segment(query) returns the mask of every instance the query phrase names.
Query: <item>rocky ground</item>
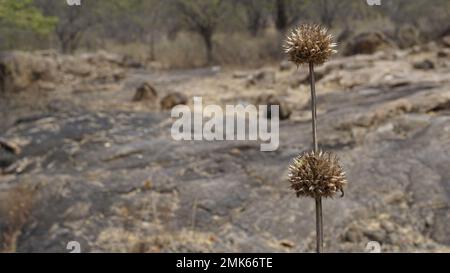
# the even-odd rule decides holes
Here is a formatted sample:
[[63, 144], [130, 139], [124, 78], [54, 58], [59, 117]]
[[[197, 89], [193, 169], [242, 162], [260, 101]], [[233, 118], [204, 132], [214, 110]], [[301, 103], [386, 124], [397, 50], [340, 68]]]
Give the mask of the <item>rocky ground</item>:
[[[66, 245], [69, 241], [79, 241], [83, 252], [172, 252], [183, 251], [312, 252], [315, 246], [314, 200], [297, 199], [286, 181], [288, 165], [293, 157], [312, 148], [307, 75], [305, 68], [296, 69], [287, 63], [254, 70], [237, 71], [218, 67], [185, 71], [165, 71], [147, 67], [115, 55], [102, 52], [74, 57], [47, 52], [38, 54], [12, 53], [3, 57], [0, 104], [0, 244], [2, 251], [35, 252], [67, 252]], [[384, 252], [450, 252], [450, 49], [438, 42], [405, 50], [385, 50], [374, 54], [336, 58], [318, 69], [318, 127], [320, 147], [338, 154], [347, 173], [349, 183], [344, 197], [324, 201], [325, 250], [329, 252], [364, 252], [368, 241], [379, 241]], [[280, 148], [274, 152], [260, 152], [259, 142], [213, 141], [177, 142], [170, 137], [171, 117], [168, 108], [177, 103], [192, 105], [192, 96], [203, 96], [204, 103], [225, 104], [252, 103], [266, 99], [271, 94], [288, 114], [280, 124]]]

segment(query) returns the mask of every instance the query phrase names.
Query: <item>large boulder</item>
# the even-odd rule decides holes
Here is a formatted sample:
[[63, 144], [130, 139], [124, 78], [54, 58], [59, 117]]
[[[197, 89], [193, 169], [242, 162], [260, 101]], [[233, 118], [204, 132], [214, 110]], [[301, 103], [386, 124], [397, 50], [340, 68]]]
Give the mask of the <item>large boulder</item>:
[[23, 52], [5, 52], [0, 54], [0, 92], [4, 93], [9, 92], [18, 92], [26, 90], [34, 86], [39, 82], [50, 82], [54, 81], [58, 78], [57, 73], [57, 64], [52, 58], [48, 58], [38, 54], [27, 53]]
[[368, 32], [362, 33], [357, 35], [348, 42], [343, 52], [344, 56], [350, 56], [358, 54], [372, 54], [378, 51], [383, 49], [396, 47], [395, 44], [382, 33], [380, 32]]

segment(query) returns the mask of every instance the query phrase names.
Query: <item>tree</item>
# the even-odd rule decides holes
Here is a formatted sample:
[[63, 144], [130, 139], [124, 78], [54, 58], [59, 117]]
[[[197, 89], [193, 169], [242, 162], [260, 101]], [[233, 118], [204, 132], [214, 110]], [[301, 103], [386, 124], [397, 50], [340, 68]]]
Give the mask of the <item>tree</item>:
[[96, 26], [113, 18], [121, 9], [122, 5], [127, 2], [118, 0], [98, 1], [83, 1], [81, 6], [71, 6], [67, 5], [66, 1], [40, 0], [36, 0], [36, 5], [42, 9], [44, 13], [58, 18], [58, 24], [56, 25], [55, 32], [57, 39], [59, 40], [61, 49], [63, 53], [73, 53], [79, 46], [86, 31]]
[[267, 21], [267, 17], [269, 9], [267, 0], [237, 0], [238, 3], [241, 4], [245, 12], [247, 24], [247, 28], [252, 36], [257, 36], [261, 29], [266, 25]]
[[33, 0], [0, 0], [0, 21], [4, 24], [11, 25], [17, 27], [29, 29], [41, 33], [47, 33], [53, 29], [57, 21], [56, 17], [48, 17], [43, 15], [41, 11], [37, 8], [33, 6]]
[[302, 18], [306, 18], [305, 8], [308, 1], [302, 0], [274, 0], [274, 19], [277, 30], [283, 33], [287, 30], [288, 27], [295, 23]]
[[175, 0], [174, 3], [183, 23], [191, 30], [199, 34], [203, 41], [206, 51], [206, 59], [208, 64], [213, 63], [213, 36], [217, 28], [225, 13], [227, 2], [226, 0]]
[[336, 18], [342, 15], [341, 11], [346, 7], [348, 7], [349, 2], [345, 0], [338, 0], [340, 1], [332, 0], [318, 0], [320, 1], [315, 0], [317, 1], [312, 1], [312, 2], [317, 13], [321, 23], [325, 25], [326, 27], [331, 28]]
[[381, 7], [381, 11], [395, 24], [395, 36], [397, 37], [401, 35], [404, 28], [409, 26], [413, 29], [418, 30], [424, 38], [434, 39], [440, 36], [446, 29], [449, 30], [450, 26], [448, 19], [450, 15], [450, 2], [447, 0], [435, 0], [431, 5], [430, 1], [420, 0], [414, 2], [405, 0], [399, 0], [395, 1], [390, 1]]
[[167, 8], [167, 2], [159, 0], [148, 0], [144, 1], [140, 0], [128, 0], [120, 2], [122, 3], [120, 14], [105, 27], [105, 34], [109, 37], [114, 37], [117, 41], [125, 43], [131, 41], [138, 41], [149, 45], [149, 56], [152, 61], [156, 59], [155, 46], [156, 40], [163, 32], [167, 28], [165, 23], [170, 15]]

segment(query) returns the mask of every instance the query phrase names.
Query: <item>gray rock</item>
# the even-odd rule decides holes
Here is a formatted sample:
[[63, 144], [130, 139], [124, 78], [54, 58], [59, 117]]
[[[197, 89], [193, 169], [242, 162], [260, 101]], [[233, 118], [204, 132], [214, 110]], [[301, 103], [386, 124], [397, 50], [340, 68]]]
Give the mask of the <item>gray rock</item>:
[[427, 60], [420, 61], [413, 64], [413, 66], [415, 69], [428, 70], [433, 69], [435, 68], [435, 64], [431, 60], [425, 59]]
[[149, 83], [148, 82], [144, 82], [137, 88], [134, 96], [132, 100], [136, 102], [143, 101], [155, 102], [156, 101], [158, 96], [157, 92], [153, 86]]
[[275, 71], [267, 70], [263, 70], [251, 75], [248, 77], [246, 82], [247, 86], [256, 85], [271, 85], [275, 84], [276, 80], [276, 76]]
[[[311, 127], [309, 115], [308, 97], [302, 97], [306, 105], [295, 108], [290, 118], [280, 123], [280, 148], [273, 152], [261, 152], [259, 142], [237, 141], [174, 141], [170, 133], [171, 125], [169, 112], [137, 112], [130, 108], [118, 108], [123, 105], [134, 106], [127, 92], [110, 92], [102, 96], [99, 92], [73, 93], [68, 92], [68, 96], [49, 102], [46, 109], [18, 115], [17, 107], [0, 100], [2, 117], [13, 122], [0, 121], [0, 137], [3, 141], [0, 158], [8, 172], [0, 174], [0, 251], [37, 252], [66, 252], [67, 241], [79, 241], [83, 252], [141, 251], [146, 252], [212, 251], [229, 252], [245, 251], [260, 252], [314, 252], [315, 222], [314, 200], [295, 197], [286, 180], [288, 166], [294, 156], [311, 149]], [[326, 252], [363, 252], [368, 241], [377, 239], [382, 246], [382, 252], [449, 252], [450, 158], [448, 136], [450, 131], [448, 70], [438, 66], [432, 71], [417, 71], [411, 66], [407, 56], [398, 56], [390, 65], [400, 64], [402, 78], [398, 82], [384, 78], [387, 59], [379, 63], [379, 56], [370, 56], [345, 58], [330, 66], [344, 75], [356, 78], [369, 74], [368, 81], [353, 89], [342, 91], [338, 88], [322, 92], [330, 84], [325, 76], [318, 85], [318, 130], [319, 148], [337, 153], [346, 172], [349, 183], [342, 198], [328, 199], [323, 201]], [[190, 87], [187, 79], [202, 87], [214, 80], [243, 88], [245, 83], [216, 75], [204, 81], [205, 75], [196, 71], [186, 75], [171, 71], [166, 75], [130, 72], [126, 86], [133, 86], [146, 80], [166, 88]], [[208, 99], [217, 98], [217, 102], [237, 96], [245, 102], [261, 94], [242, 95], [240, 90], [233, 94], [213, 93]], [[298, 99], [301, 94], [277, 93], [273, 91], [271, 96], [263, 98], [266, 102]], [[188, 100], [177, 96], [166, 100], [170, 106]], [[289, 85], [287, 74], [276, 83]], [[20, 146], [20, 153], [15, 154], [12, 142]], [[107, 104], [91, 104], [92, 100]], [[346, 66], [346, 62], [358, 63]]]

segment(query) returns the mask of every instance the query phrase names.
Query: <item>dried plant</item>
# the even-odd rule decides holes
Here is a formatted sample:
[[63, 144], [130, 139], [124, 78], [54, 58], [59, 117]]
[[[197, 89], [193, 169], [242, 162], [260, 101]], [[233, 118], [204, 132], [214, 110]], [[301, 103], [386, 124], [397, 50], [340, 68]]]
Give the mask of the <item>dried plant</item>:
[[345, 173], [342, 169], [336, 156], [331, 153], [322, 151], [318, 153], [311, 152], [303, 154], [294, 159], [289, 169], [289, 182], [291, 183], [291, 187], [296, 193], [298, 197], [302, 196], [315, 198], [320, 197], [328, 198], [329, 197], [333, 197], [336, 193], [340, 192], [343, 197], [344, 191], [343, 187], [346, 183]]
[[338, 191], [343, 192], [343, 186], [346, 181], [342, 170], [338, 163], [337, 158], [328, 153], [325, 154], [318, 151], [317, 135], [317, 122], [316, 99], [315, 82], [314, 65], [320, 65], [327, 61], [332, 55], [337, 52], [334, 48], [337, 46], [333, 41], [333, 36], [327, 33], [327, 29], [319, 25], [309, 24], [304, 24], [299, 27], [292, 30], [285, 42], [284, 49], [285, 53], [289, 55], [289, 60], [295, 63], [297, 67], [303, 64], [309, 64], [311, 95], [312, 126], [313, 146], [313, 153], [302, 155], [295, 159], [290, 169], [290, 175], [289, 179], [291, 186], [296, 192], [297, 196], [309, 196], [315, 198], [316, 208], [316, 250], [318, 253], [322, 252], [323, 246], [322, 197], [331, 197]]
[[293, 29], [287, 38], [284, 47], [285, 53], [288, 54], [290, 61], [294, 62], [298, 66], [302, 64], [307, 64], [311, 63], [315, 65], [321, 65], [329, 59], [331, 55], [337, 52], [334, 48], [337, 46], [333, 41], [333, 36], [327, 33], [327, 29], [317, 25], [304, 24], [297, 28]]

